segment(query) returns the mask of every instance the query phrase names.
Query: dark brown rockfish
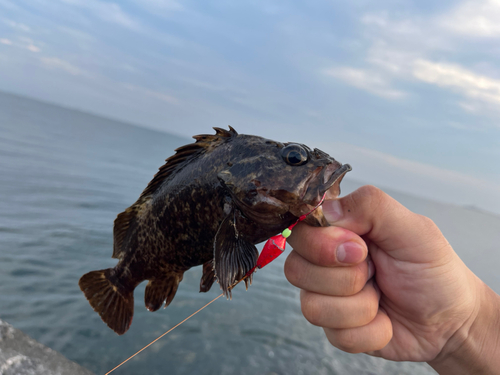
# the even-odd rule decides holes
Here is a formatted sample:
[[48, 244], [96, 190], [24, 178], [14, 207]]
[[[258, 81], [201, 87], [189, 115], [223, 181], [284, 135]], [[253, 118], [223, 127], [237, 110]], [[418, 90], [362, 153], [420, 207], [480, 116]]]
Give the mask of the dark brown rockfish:
[[[145, 305], [152, 312], [164, 305], [168, 306], [173, 299], [184, 272], [194, 266], [204, 265], [199, 291], [207, 293], [216, 279], [226, 296], [230, 296], [230, 286], [243, 277], [256, 263], [258, 252], [255, 245], [280, 232], [317, 204], [326, 191], [328, 199], [335, 197], [340, 193], [339, 183], [351, 166], [341, 164], [322, 151], [299, 144], [277, 142], [255, 136], [238, 134], [232, 127], [229, 131], [215, 127], [216, 135], [195, 135], [196, 142], [176, 149], [176, 153], [166, 161], [135, 203], [117, 216], [114, 225], [114, 244], [112, 257], [120, 260], [114, 268], [90, 272], [80, 277], [79, 286], [92, 306], [106, 324], [118, 334], [126, 333], [132, 321], [134, 305], [133, 292], [136, 286], [144, 280], [149, 280], [145, 292]], [[315, 226], [328, 226], [320, 208], [306, 218], [306, 223]]]

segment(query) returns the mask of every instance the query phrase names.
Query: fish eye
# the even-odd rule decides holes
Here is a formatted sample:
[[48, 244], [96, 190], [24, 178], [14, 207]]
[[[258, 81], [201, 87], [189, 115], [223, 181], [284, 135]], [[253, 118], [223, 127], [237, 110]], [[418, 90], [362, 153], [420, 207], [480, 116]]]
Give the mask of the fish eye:
[[286, 163], [292, 166], [298, 166], [306, 164], [308, 161], [308, 154], [306, 150], [301, 146], [297, 144], [291, 144], [281, 149], [281, 155]]

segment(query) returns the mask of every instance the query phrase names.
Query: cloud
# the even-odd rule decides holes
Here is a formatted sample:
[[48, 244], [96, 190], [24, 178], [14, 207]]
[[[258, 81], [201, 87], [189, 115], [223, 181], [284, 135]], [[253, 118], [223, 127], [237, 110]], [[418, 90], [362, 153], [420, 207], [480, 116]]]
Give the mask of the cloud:
[[18, 37], [18, 42], [14, 42], [11, 40], [6, 38], [2, 38], [0, 39], [0, 43], [5, 45], [9, 45], [20, 48], [29, 50], [29, 51], [37, 53], [41, 51], [41, 48], [36, 45], [37, 43], [32, 40], [29, 38], [22, 37]]
[[457, 34], [469, 37], [500, 37], [500, 0], [475, 0], [464, 2], [458, 6], [451, 12], [439, 18], [438, 21], [443, 27]]
[[68, 62], [55, 57], [41, 57], [40, 60], [44, 66], [54, 69], [59, 69], [64, 71], [72, 75], [78, 76], [79, 75], [89, 75], [85, 71]]
[[95, 37], [87, 32], [74, 28], [66, 26], [61, 25], [57, 25], [56, 27], [58, 33], [62, 33], [66, 35], [80, 43], [84, 42], [85, 43], [93, 42], [97, 39]]
[[325, 71], [325, 74], [336, 78], [345, 82], [345, 83], [381, 97], [389, 99], [398, 99], [406, 95], [404, 92], [391, 88], [388, 80], [376, 72], [348, 67], [335, 67]]
[[26, 32], [30, 32], [31, 30], [32, 29], [28, 26], [22, 23], [19, 23], [12, 20], [7, 19], [3, 19], [4, 23], [14, 29], [20, 31]]
[[466, 96], [475, 99], [496, 104], [500, 104], [500, 81], [489, 77], [477, 74], [460, 66], [455, 64], [437, 63], [421, 59], [416, 61], [414, 66], [413, 75], [418, 79], [428, 83], [434, 84], [440, 87], [444, 87], [449, 88]]
[[20, 35], [17, 39], [26, 44], [35, 44], [35, 41], [32, 39], [28, 37], [21, 36]]
[[[404, 16], [386, 11], [364, 14], [360, 20], [368, 45], [363, 70], [350, 68], [338, 71], [336, 76], [353, 85], [389, 99], [401, 97], [403, 92], [392, 88], [396, 85], [405, 85], [405, 91], [409, 91], [411, 82], [422, 81], [449, 92], [461, 95], [465, 98], [455, 102], [456, 106], [468, 113], [487, 114], [498, 116], [500, 99], [500, 80], [496, 79], [499, 73], [494, 56], [494, 46], [488, 47], [491, 37], [500, 37], [500, 0], [480, 0], [463, 2], [438, 14], [423, 15], [415, 14]], [[483, 38], [486, 47], [468, 45], [470, 37]], [[470, 47], [477, 52], [466, 60], [460, 58]], [[475, 71], [482, 68], [481, 73]]]
[[26, 46], [26, 49], [30, 50], [29, 51], [37, 53], [41, 51], [42, 50], [38, 47], [32, 44], [30, 44]]
[[140, 6], [143, 7], [149, 11], [155, 12], [160, 11], [177, 11], [183, 9], [183, 7], [178, 1], [172, 0], [139, 0], [141, 1], [136, 0], [135, 3]]
[[123, 27], [133, 30], [139, 30], [140, 26], [138, 22], [125, 12], [121, 8], [118, 4], [110, 2], [106, 2], [95, 0], [58, 0], [64, 3], [86, 9], [105, 22], [117, 24]]

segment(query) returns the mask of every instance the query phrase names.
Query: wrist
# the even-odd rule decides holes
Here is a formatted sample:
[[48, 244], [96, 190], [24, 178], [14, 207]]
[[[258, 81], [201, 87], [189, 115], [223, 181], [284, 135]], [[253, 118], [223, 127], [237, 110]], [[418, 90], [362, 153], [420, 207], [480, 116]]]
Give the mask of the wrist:
[[434, 360], [427, 362], [440, 374], [451, 374], [455, 375], [464, 374], [496, 374], [500, 368], [500, 296], [494, 292], [485, 284], [476, 277], [478, 302], [472, 314], [448, 341], [439, 354]]

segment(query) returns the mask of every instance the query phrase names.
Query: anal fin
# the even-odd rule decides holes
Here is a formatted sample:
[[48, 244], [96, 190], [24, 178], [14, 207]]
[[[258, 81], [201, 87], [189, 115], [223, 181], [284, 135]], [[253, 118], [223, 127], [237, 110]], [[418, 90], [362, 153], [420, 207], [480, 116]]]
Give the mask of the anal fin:
[[158, 278], [150, 279], [145, 290], [145, 302], [146, 308], [150, 311], [155, 311], [159, 309], [165, 301], [165, 308], [169, 305], [173, 299], [177, 291], [179, 283], [183, 280], [183, 272], [172, 272], [167, 274], [162, 278]]

